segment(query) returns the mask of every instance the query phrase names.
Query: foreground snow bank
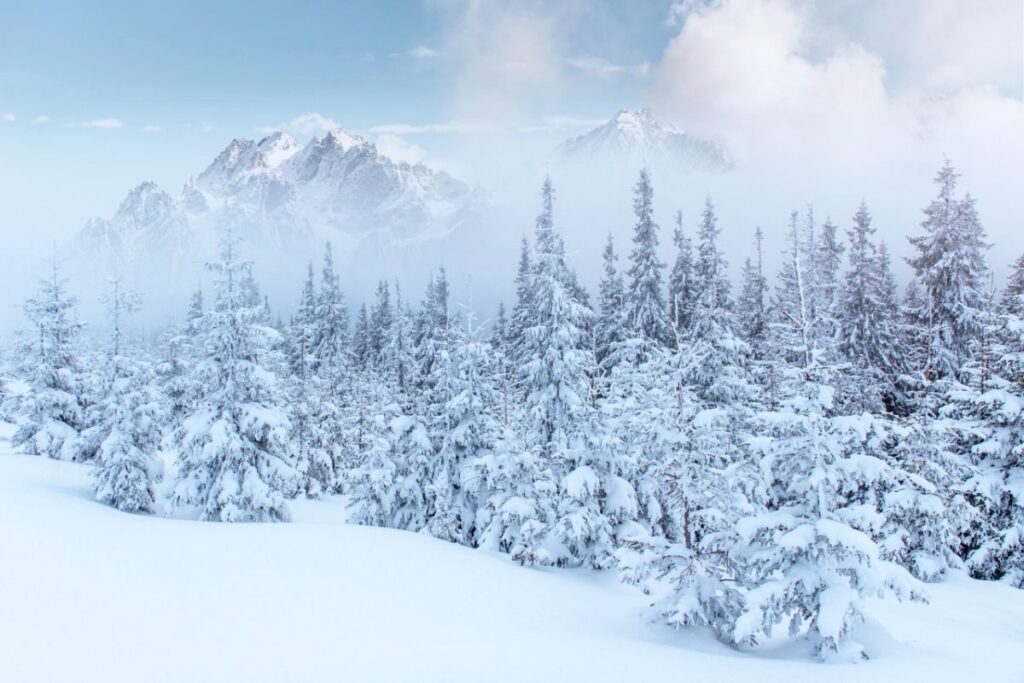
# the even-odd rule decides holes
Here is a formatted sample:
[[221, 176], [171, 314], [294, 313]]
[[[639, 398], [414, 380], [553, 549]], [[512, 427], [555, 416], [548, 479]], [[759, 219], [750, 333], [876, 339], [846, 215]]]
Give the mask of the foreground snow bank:
[[790, 649], [756, 656], [734, 652], [701, 633], [675, 631], [645, 623], [645, 598], [612, 578], [587, 572], [523, 569], [504, 558], [405, 532], [345, 525], [343, 506], [337, 501], [293, 503], [294, 524], [212, 524], [125, 514], [93, 502], [86, 466], [8, 453], [7, 442], [0, 440], [0, 680], [6, 681], [547, 681], [662, 681], [672, 679], [746, 681], [961, 681], [1014, 682], [1024, 681], [1024, 591], [960, 578], [930, 588], [931, 605], [879, 603], [869, 611], [880, 619], [860, 635], [877, 658], [859, 665], [821, 665]]

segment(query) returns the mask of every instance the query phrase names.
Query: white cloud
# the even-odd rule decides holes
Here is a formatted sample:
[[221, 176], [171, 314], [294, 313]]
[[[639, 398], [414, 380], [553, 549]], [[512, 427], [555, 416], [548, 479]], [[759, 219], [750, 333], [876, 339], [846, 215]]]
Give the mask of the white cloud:
[[403, 124], [399, 123], [375, 125], [369, 128], [369, 132], [376, 134], [405, 135], [424, 134], [450, 134], [471, 133], [492, 131], [497, 128], [496, 124], [484, 121], [461, 120], [429, 124]]
[[[948, 114], [949, 107], [965, 107], [972, 93], [993, 93], [985, 73], [975, 72], [973, 85], [944, 92], [941, 101], [929, 87], [934, 78], [923, 78], [890, 91], [887, 67], [890, 60], [849, 37], [852, 25], [840, 25], [815, 12], [818, 5], [789, 0], [723, 0], [717, 4], [690, 11], [678, 35], [671, 41], [659, 66], [653, 102], [687, 128], [726, 139], [743, 154], [759, 151], [767, 156], [802, 150], [821, 156], [840, 154], [845, 158], [875, 156], [923, 135], [941, 138], [948, 132], [943, 127], [959, 118]], [[974, 57], [948, 53], [939, 71], [961, 75], [973, 72]], [[937, 35], [946, 35], [923, 4], [920, 20], [930, 26], [931, 43]], [[1012, 110], [1021, 108], [1019, 99], [1004, 103]], [[1021, 129], [1001, 132], [1020, 140]], [[990, 135], [994, 131], [978, 129], [974, 135]], [[994, 105], [987, 94], [982, 100]]]
[[124, 125], [122, 121], [116, 118], [104, 118], [100, 119], [87, 120], [79, 124], [80, 127], [87, 128], [118, 129], [123, 127]]
[[550, 131], [588, 129], [601, 125], [607, 122], [606, 118], [583, 117], [571, 115], [552, 115], [542, 117], [538, 123], [524, 125], [522, 129], [527, 132], [542, 131], [546, 132]]
[[2, 115], [3, 122], [7, 123], [16, 122], [16, 117], [13, 113], [7, 112]]
[[843, 30], [854, 40], [882, 56], [889, 68], [889, 75], [898, 87], [915, 86], [951, 90], [987, 84], [1020, 98], [1024, 92], [1024, 5], [1018, 0], [987, 0], [970, 4], [968, 9], [961, 0], [860, 0], [857, 12], [839, 12], [837, 7], [821, 3], [820, 8], [826, 19], [843, 26]]
[[297, 136], [308, 137], [322, 134], [341, 127], [336, 121], [322, 114], [311, 112], [297, 116], [289, 121], [280, 123], [274, 126], [263, 126], [256, 129], [259, 133], [269, 133], [279, 131], [285, 131]]
[[33, 118], [30, 125], [41, 125], [49, 123], [52, 119], [48, 116], [44, 115], [40, 115]]
[[604, 79], [626, 75], [642, 78], [648, 76], [651, 66], [646, 62], [633, 66], [627, 66], [613, 63], [603, 57], [576, 57], [567, 60], [568, 64], [588, 75], [595, 78]]
[[162, 127], [155, 125], [147, 125], [142, 128], [143, 132], [150, 133], [160, 133], [164, 130]]
[[665, 25], [671, 27], [677, 27], [682, 26], [690, 15], [716, 4], [716, 0], [675, 0], [671, 5], [667, 16], [665, 20]]
[[[1024, 205], [1016, 188], [1024, 152], [1024, 102], [1011, 86], [1005, 45], [987, 46], [988, 41], [1007, 39], [1020, 57], [1023, 36], [1008, 36], [1002, 29], [962, 36], [958, 22], [982, 22], [963, 10], [949, 13], [947, 0], [908, 0], [898, 3], [864, 0], [853, 3], [823, 3], [800, 0], [725, 0], [691, 9], [657, 67], [650, 98], [657, 112], [687, 130], [724, 141], [737, 161], [737, 172], [721, 183], [725, 206], [760, 203], [759, 213], [747, 220], [771, 220], [810, 200], [841, 221], [864, 198], [877, 216], [880, 233], [900, 253], [919, 218], [917, 210], [932, 192], [928, 179], [947, 156], [964, 175], [964, 187], [977, 194], [992, 240], [1016, 252], [1024, 243], [1016, 228], [1024, 217]], [[1002, 20], [1020, 25], [1020, 8], [1006, 10]], [[994, 0], [991, 4], [1009, 8], [1010, 3]], [[997, 266], [1003, 254], [990, 254]]]
[[464, 2], [448, 2], [436, 3], [443, 13], [444, 41], [441, 51], [446, 64], [454, 69], [455, 95], [454, 107], [463, 115], [474, 118], [510, 120], [530, 111], [537, 102], [559, 94], [564, 80], [565, 63], [563, 53], [566, 27], [574, 10], [567, 6], [528, 0], [519, 2], [504, 0], [485, 2], [471, 0]]
[[439, 53], [433, 49], [423, 45], [419, 45], [408, 51], [400, 54], [419, 60], [430, 59], [437, 57]]
[[426, 152], [421, 146], [411, 143], [397, 135], [386, 133], [382, 133], [375, 138], [374, 143], [379, 151], [386, 156], [398, 161], [414, 164], [422, 162], [426, 157]]

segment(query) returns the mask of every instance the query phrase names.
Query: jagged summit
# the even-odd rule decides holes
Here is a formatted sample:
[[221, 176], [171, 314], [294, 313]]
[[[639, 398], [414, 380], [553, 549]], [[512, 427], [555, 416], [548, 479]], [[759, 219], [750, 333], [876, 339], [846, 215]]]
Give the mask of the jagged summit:
[[660, 122], [648, 107], [637, 111], [622, 109], [606, 123], [582, 135], [565, 141], [555, 151], [557, 160], [567, 163], [582, 162], [589, 163], [606, 161], [611, 162], [665, 163], [682, 170], [724, 171], [731, 169], [732, 164], [725, 150], [717, 143], [696, 137], [678, 127]]
[[473, 222], [485, 202], [483, 194], [453, 177], [422, 164], [411, 165], [391, 159], [365, 138], [338, 128], [303, 144], [285, 132], [272, 132], [258, 141], [234, 138], [205, 169], [185, 182], [177, 197], [148, 181], [132, 189], [110, 217], [90, 220], [67, 248], [74, 271], [85, 276], [113, 270], [123, 273], [150, 290], [158, 290], [187, 273], [187, 281], [213, 251], [221, 228], [229, 226], [242, 237], [251, 257], [284, 265], [317, 254], [330, 239], [340, 254], [387, 253], [397, 246], [435, 240]]
[[79, 237], [87, 240], [102, 224], [104, 232], [124, 229], [134, 234], [155, 233], [173, 224], [173, 229], [180, 232], [183, 224], [191, 231], [208, 233], [227, 220], [246, 232], [249, 239], [271, 237], [274, 244], [301, 245], [304, 240], [339, 237], [339, 243], [350, 243], [369, 233], [398, 242], [447, 233], [457, 225], [467, 205], [476, 201], [479, 195], [459, 180], [421, 164], [412, 165], [389, 158], [363, 137], [338, 128], [303, 144], [284, 131], [273, 132], [257, 142], [246, 138], [234, 138], [203, 171], [186, 182], [180, 197], [173, 197], [152, 183], [143, 183], [130, 192], [112, 218], [92, 220]]
[[302, 144], [292, 136], [284, 132], [279, 131], [270, 134], [259, 141], [257, 146], [263, 156], [265, 163], [272, 168], [278, 166], [303, 148]]

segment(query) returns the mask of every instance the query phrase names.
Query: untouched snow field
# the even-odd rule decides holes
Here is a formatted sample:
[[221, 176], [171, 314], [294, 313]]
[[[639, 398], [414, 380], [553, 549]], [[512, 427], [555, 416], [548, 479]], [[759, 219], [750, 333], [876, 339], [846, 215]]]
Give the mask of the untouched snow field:
[[699, 631], [675, 631], [647, 623], [644, 595], [618, 583], [613, 574], [521, 568], [505, 558], [405, 532], [346, 525], [340, 500], [293, 502], [294, 524], [235, 525], [206, 523], [125, 514], [92, 502], [87, 466], [11, 454], [6, 429], [0, 437], [0, 681], [147, 681], [588, 681], [859, 681], [1020, 683], [1024, 676], [1024, 591], [960, 577], [928, 588], [931, 604], [879, 603], [861, 638], [875, 658], [862, 664], [822, 665], [794, 646], [756, 655], [733, 652]]

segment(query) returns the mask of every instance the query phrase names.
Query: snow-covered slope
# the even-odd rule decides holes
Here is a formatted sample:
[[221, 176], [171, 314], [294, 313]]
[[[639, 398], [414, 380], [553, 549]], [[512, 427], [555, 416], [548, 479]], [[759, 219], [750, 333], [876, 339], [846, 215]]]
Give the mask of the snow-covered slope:
[[410, 533], [345, 525], [342, 500], [293, 503], [294, 524], [216, 524], [125, 514], [92, 502], [87, 466], [11, 454], [0, 428], [0, 680], [20, 682], [303, 681], [556, 681], [573, 682], [694, 680], [782, 682], [907, 681], [1013, 683], [1024, 680], [1024, 661], [1018, 656], [1024, 635], [1024, 591], [960, 578], [930, 588], [931, 605], [886, 603], [872, 607], [879, 619], [865, 634], [877, 659], [856, 665], [822, 665], [800, 652], [779, 650], [756, 656], [733, 652], [700, 632], [672, 630], [644, 623], [645, 597], [608, 576], [582, 571], [524, 569], [505, 558]]
[[636, 111], [622, 110], [606, 123], [580, 136], [565, 141], [555, 151], [555, 159], [563, 163], [610, 163], [633, 162], [665, 164], [677, 170], [727, 171], [733, 165], [724, 149], [716, 143], [698, 138], [677, 127], [663, 123], [656, 118], [649, 108]]

